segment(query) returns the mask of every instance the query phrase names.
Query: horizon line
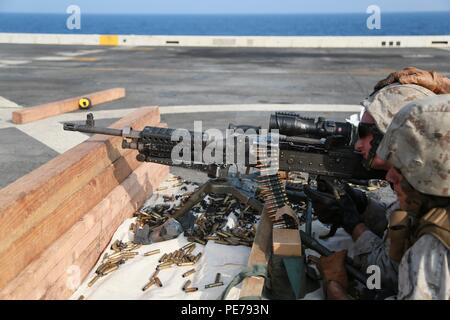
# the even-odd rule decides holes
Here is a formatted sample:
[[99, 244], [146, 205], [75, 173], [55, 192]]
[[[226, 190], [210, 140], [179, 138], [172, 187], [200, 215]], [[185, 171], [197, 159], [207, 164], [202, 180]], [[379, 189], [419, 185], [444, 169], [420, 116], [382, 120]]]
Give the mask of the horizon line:
[[[102, 15], [286, 15], [319, 14], [357, 14], [366, 15], [369, 13], [358, 11], [350, 11], [346, 12], [274, 12], [262, 12], [258, 13], [250, 12], [208, 12], [204, 13], [192, 12], [188, 13], [176, 12], [158, 12], [154, 13], [150, 12], [146, 13], [134, 12], [119, 13], [91, 12], [85, 13], [83, 14]], [[382, 13], [398, 13], [402, 14], [423, 13], [450, 13], [450, 9], [446, 10], [431, 10], [409, 11], [382, 11]], [[17, 11], [0, 11], [0, 14], [46, 14], [67, 15], [66, 11], [63, 13], [57, 12], [39, 12]]]

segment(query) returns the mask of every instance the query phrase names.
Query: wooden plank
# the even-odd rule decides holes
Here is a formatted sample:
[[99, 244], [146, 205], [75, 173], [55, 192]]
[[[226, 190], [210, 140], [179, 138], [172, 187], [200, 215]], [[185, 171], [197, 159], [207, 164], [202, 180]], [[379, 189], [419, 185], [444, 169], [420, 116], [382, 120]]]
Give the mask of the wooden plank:
[[79, 268], [80, 272], [80, 281], [82, 281], [93, 267], [119, 225], [127, 218], [132, 216], [135, 211], [140, 208], [149, 196], [165, 178], [169, 171], [168, 167], [150, 163], [145, 163], [138, 167], [122, 184], [118, 186], [84, 216], [80, 221], [75, 224], [46, 250], [39, 258], [31, 263], [12, 281], [0, 291], [0, 299], [66, 299], [73, 293], [74, 288], [67, 285], [71, 280], [71, 270]]
[[[272, 246], [272, 222], [268, 216], [266, 208], [264, 208], [261, 217], [257, 230], [248, 262], [249, 267], [260, 264], [267, 265], [270, 257]], [[251, 297], [260, 297], [263, 291], [265, 279], [262, 277], [249, 277], [244, 279], [240, 294], [240, 298]]]
[[[15, 276], [41, 252], [37, 252], [14, 265], [3, 259], [6, 253], [23, 249], [13, 245], [16, 241], [25, 236], [40, 225], [49, 215], [65, 203], [73, 194], [78, 192], [114, 162], [127, 152], [120, 147], [121, 137], [111, 137], [96, 135], [90, 139], [52, 160], [8, 186], [0, 190], [0, 271], [0, 288]], [[121, 128], [127, 125], [132, 125], [137, 129], [141, 129], [146, 125], [156, 125], [160, 121], [159, 108], [140, 108], [139, 110], [120, 120], [112, 126], [116, 128]], [[57, 227], [46, 232], [52, 232], [54, 237], [59, 237], [66, 230], [61, 230]], [[35, 239], [30, 244], [39, 241], [39, 239]]]
[[71, 195], [54, 211], [50, 213], [37, 225], [32, 229], [14, 242], [0, 257], [0, 267], [13, 274], [18, 272], [18, 266], [25, 266], [49, 246], [65, 232], [87, 212], [98, 203], [112, 190], [130, 175], [140, 164], [136, 159], [136, 152], [132, 151], [125, 155], [109, 166], [96, 177], [78, 191]]
[[272, 233], [273, 243], [273, 253], [276, 255], [290, 257], [297, 257], [301, 256], [301, 241], [299, 231], [296, 229], [273, 229]]
[[117, 100], [125, 97], [126, 93], [124, 88], [114, 88], [112, 89], [95, 92], [85, 95], [66, 99], [32, 107], [28, 107], [21, 110], [15, 111], [12, 114], [12, 122], [15, 124], [23, 124], [39, 120], [64, 113], [78, 110], [79, 108], [78, 104], [80, 99], [86, 97], [91, 100], [92, 106]]
[[[135, 212], [139, 209], [159, 185], [167, 176], [169, 172], [169, 167], [153, 164], [149, 164], [139, 172], [135, 171], [135, 176], [128, 181], [127, 189], [138, 187], [133, 193], [133, 197], [117, 214], [113, 214], [111, 218], [101, 220], [102, 229], [95, 241], [91, 243], [87, 249], [80, 248], [79, 246], [74, 250], [70, 256], [72, 260], [68, 262], [59, 263], [57, 267], [52, 270], [51, 274], [54, 275], [58, 274], [58, 270], [62, 271], [61, 275], [57, 280], [49, 279], [51, 284], [47, 289], [45, 294], [40, 298], [45, 299], [67, 299], [75, 292], [78, 287], [70, 287], [66, 284], [71, 281], [71, 275], [66, 271], [72, 266], [76, 266], [80, 268], [80, 285], [96, 264], [101, 255], [111, 240], [118, 227], [122, 224], [125, 219], [132, 217]], [[116, 199], [121, 196], [121, 191], [116, 194], [111, 196], [111, 200], [105, 209], [99, 208], [99, 211], [110, 212], [113, 207], [120, 207], [122, 204], [115, 204]], [[38, 287], [43, 286], [39, 280]], [[130, 195], [130, 191], [126, 191]]]

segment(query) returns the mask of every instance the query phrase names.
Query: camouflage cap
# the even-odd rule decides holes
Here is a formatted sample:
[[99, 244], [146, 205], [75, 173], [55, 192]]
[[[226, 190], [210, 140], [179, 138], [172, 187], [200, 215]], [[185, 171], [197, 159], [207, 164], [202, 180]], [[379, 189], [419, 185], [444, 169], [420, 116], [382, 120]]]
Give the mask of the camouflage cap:
[[434, 96], [435, 94], [431, 91], [421, 86], [409, 84], [404, 85], [398, 84], [393, 84], [383, 88], [364, 100], [361, 104], [365, 107], [365, 111], [369, 112], [374, 119], [379, 130], [383, 133], [385, 133], [395, 114], [404, 106], [410, 102], [415, 100], [424, 98], [428, 96]]
[[450, 95], [440, 95], [411, 102], [406, 106], [395, 116], [384, 137], [377, 152], [379, 157], [390, 162], [395, 168], [399, 169], [408, 182], [419, 192], [426, 194], [446, 197], [450, 197]]

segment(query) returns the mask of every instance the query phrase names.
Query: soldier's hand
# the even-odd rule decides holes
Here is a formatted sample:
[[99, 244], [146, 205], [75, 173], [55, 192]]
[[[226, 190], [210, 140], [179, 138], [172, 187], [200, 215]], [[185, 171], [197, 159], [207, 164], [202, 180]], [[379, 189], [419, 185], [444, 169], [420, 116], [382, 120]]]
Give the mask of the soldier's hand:
[[338, 203], [342, 211], [342, 226], [346, 232], [350, 235], [352, 235], [355, 228], [358, 224], [363, 223], [363, 215], [359, 212], [355, 203], [348, 193], [351, 189], [347, 184], [345, 188], [346, 190], [346, 194], [340, 197]]
[[[314, 190], [307, 186], [304, 189], [305, 194], [310, 198], [313, 204], [314, 212], [322, 223], [328, 224], [335, 223], [339, 221], [341, 225], [344, 214], [344, 211], [353, 211], [356, 209], [357, 213], [362, 215], [366, 209], [368, 204], [368, 200], [366, 194], [362, 191], [352, 188], [348, 184], [344, 184], [344, 188], [340, 192], [327, 180], [318, 179], [318, 189], [323, 191]], [[336, 193], [342, 193], [338, 196], [342, 199], [339, 200]]]
[[315, 258], [311, 260], [317, 264], [318, 269], [322, 276], [323, 280], [323, 285], [325, 294], [328, 299], [345, 299], [346, 295], [345, 294], [348, 288], [348, 278], [347, 273], [345, 269], [345, 261], [347, 254], [347, 250], [336, 252], [329, 256], [328, 257], [322, 256], [319, 259]]
[[450, 93], [450, 80], [442, 75], [436, 72], [423, 70], [413, 67], [409, 67], [402, 70], [392, 73], [386, 78], [378, 82], [374, 89], [376, 91], [377, 91], [390, 84], [397, 82], [401, 84], [415, 84], [426, 88], [432, 91], [437, 94], [443, 94]]
[[334, 194], [333, 190], [321, 188], [322, 191], [312, 189], [308, 186], [305, 186], [304, 191], [307, 196], [311, 199], [314, 211], [314, 213], [322, 223], [327, 224], [332, 224], [340, 226], [342, 223], [342, 212], [340, 207]]

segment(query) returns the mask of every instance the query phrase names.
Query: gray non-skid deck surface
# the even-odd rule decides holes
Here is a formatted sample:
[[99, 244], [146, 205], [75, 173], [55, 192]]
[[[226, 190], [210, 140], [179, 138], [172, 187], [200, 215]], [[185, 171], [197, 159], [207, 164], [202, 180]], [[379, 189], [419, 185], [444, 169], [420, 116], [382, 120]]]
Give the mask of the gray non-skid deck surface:
[[[119, 109], [153, 105], [165, 106], [184, 105], [250, 104], [358, 104], [371, 90], [376, 81], [384, 77], [391, 71], [411, 65], [426, 69], [434, 69], [450, 75], [450, 51], [434, 49], [295, 49], [217, 48], [148, 48], [30, 45], [0, 44], [0, 95], [26, 107], [114, 87], [126, 87], [127, 98], [113, 103], [97, 106], [95, 110]], [[0, 129], [0, 188], [54, 157], [56, 153], [16, 129]], [[262, 125], [267, 126], [269, 113], [250, 112], [240, 113], [205, 113], [182, 115], [163, 115], [162, 119], [171, 127], [191, 128], [194, 120], [203, 120], [205, 128], [226, 126], [230, 122]], [[81, 50], [92, 51], [65, 61], [57, 61]], [[10, 143], [15, 139], [21, 139], [20, 150]], [[334, 117], [345, 118], [344, 114], [335, 114]]]

